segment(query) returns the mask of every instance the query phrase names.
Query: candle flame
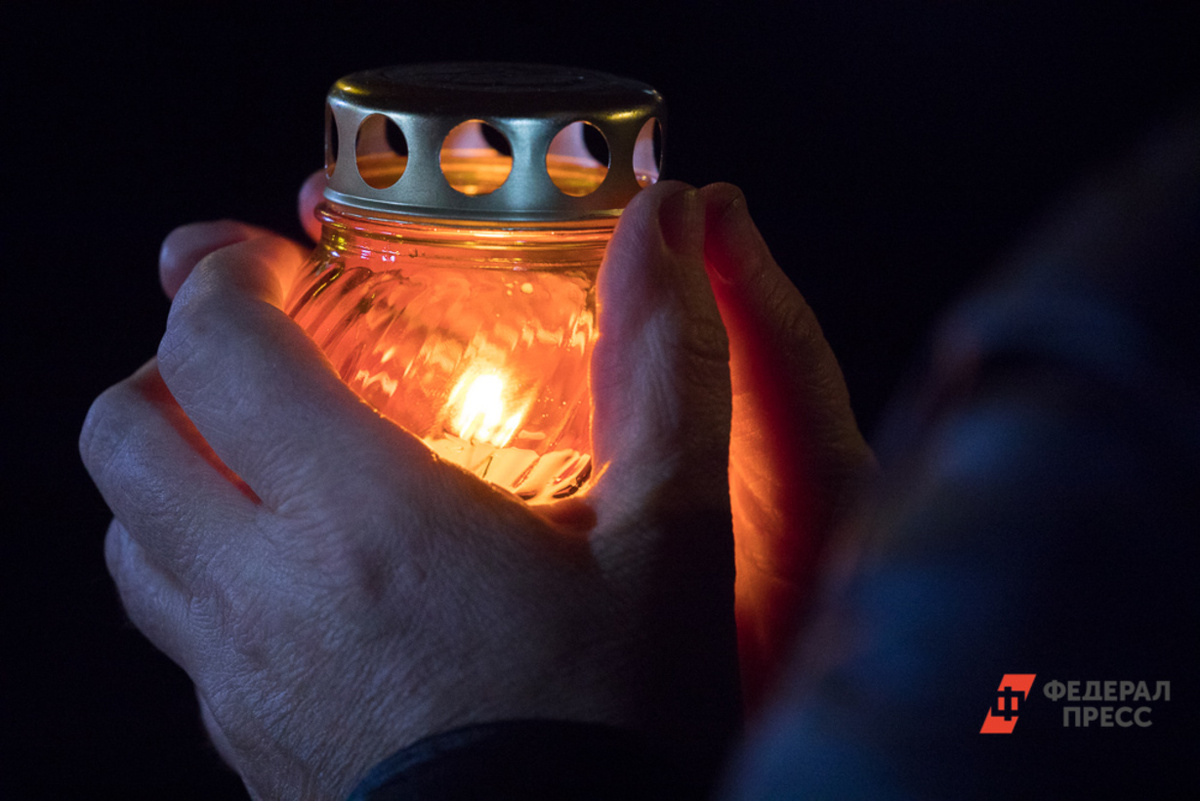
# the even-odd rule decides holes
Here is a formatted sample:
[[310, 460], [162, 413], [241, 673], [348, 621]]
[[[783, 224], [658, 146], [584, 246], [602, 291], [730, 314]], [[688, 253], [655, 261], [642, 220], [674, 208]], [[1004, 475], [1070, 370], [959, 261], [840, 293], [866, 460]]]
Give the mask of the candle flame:
[[455, 420], [454, 428], [462, 439], [474, 442], [486, 442], [498, 447], [503, 447], [512, 439], [521, 423], [522, 412], [518, 411], [505, 419], [504, 381], [497, 375], [484, 373], [474, 377], [466, 391], [461, 409]]

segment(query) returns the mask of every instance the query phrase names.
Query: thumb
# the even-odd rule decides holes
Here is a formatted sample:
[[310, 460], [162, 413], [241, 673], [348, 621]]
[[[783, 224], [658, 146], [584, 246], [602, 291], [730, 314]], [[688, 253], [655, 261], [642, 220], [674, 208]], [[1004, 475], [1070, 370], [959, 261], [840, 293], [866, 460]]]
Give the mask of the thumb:
[[701, 191], [706, 207], [705, 252], [712, 286], [730, 341], [730, 370], [734, 395], [729, 477], [736, 548], [738, 625], [746, 696], [751, 705], [761, 700], [788, 653], [814, 587], [825, 545], [838, 517], [874, 460], [858, 429], [842, 373], [812, 310], [773, 258], [748, 213], [742, 192], [729, 184], [714, 184]]
[[704, 269], [704, 207], [698, 191], [679, 182], [661, 182], [638, 194], [623, 213], [605, 256], [598, 282], [600, 335], [591, 365], [595, 406], [594, 443], [600, 469], [605, 471], [594, 490], [604, 499], [615, 495], [630, 502], [652, 500], [649, 506], [670, 513], [720, 509], [728, 514], [727, 468], [731, 406], [727, 337]]
[[841, 370], [810, 307], [771, 255], [748, 214], [742, 192], [727, 184], [715, 184], [700, 191], [706, 208], [705, 254], [712, 277], [712, 287], [730, 340], [730, 369], [734, 399], [730, 474], [734, 499], [735, 525], [744, 517], [745, 530], [739, 534], [739, 550], [752, 555], [762, 570], [803, 583], [827, 529], [874, 460], [859, 431]]
[[602, 474], [586, 497], [599, 521], [589, 540], [594, 557], [624, 596], [641, 599], [635, 611], [648, 635], [646, 697], [677, 699], [659, 715], [671, 723], [680, 744], [716, 766], [740, 715], [734, 605], [734, 552], [727, 476], [731, 405], [727, 338], [704, 266], [705, 211], [699, 192], [681, 183], [659, 183], [640, 192], [625, 210], [607, 249], [598, 280], [600, 334], [592, 359], [594, 449]]

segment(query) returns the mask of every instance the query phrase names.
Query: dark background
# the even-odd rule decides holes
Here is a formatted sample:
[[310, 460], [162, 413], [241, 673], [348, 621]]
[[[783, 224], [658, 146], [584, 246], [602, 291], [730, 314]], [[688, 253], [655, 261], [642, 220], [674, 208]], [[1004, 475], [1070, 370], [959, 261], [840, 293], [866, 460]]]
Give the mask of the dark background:
[[769, 244], [814, 308], [843, 364], [860, 419], [869, 435], [940, 311], [1009, 250], [1072, 182], [1124, 151], [1197, 83], [1200, 55], [1190, 3], [844, 2], [763, 3], [583, 4], [338, 3], [276, 11], [209, 4], [87, 8], [47, 2], [4, 13], [3, 46], [4, 208], [2, 234], [4, 328], [3, 629], [0, 797], [240, 798], [240, 785], [204, 742], [187, 679], [124, 621], [103, 565], [101, 544], [108, 513], [77, 460], [76, 436], [91, 399], [153, 354], [168, 309], [155, 280], [158, 244], [175, 225], [232, 216], [299, 236], [294, 190], [322, 161], [323, 93], [340, 74], [400, 62], [490, 59], [576, 64], [639, 78], [657, 87], [669, 101], [666, 175], [697, 184], [723, 180], [739, 183]]

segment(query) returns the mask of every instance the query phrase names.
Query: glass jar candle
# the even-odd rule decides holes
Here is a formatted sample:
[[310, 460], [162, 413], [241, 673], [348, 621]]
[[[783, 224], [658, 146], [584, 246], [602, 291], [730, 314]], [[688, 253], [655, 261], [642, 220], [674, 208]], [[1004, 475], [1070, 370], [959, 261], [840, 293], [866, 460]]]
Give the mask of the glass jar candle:
[[535, 65], [470, 63], [405, 66], [357, 73], [336, 82], [328, 97], [325, 200], [317, 209], [323, 232], [302, 280], [291, 293], [286, 309], [326, 353], [342, 380], [377, 411], [423, 440], [437, 455], [530, 502], [547, 502], [582, 492], [595, 471], [591, 443], [590, 355], [597, 335], [595, 281], [604, 250], [622, 208], [643, 187], [657, 180], [661, 165], [662, 99], [650, 86], [592, 71]]

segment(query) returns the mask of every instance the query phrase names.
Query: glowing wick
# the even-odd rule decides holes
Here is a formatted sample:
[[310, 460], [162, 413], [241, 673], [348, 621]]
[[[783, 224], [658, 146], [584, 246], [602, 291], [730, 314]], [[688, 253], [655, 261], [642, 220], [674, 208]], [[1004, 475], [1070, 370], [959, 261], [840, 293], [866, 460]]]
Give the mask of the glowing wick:
[[499, 377], [492, 375], [480, 375], [474, 379], [468, 390], [456, 423], [459, 434], [463, 439], [490, 441], [501, 421], [503, 413], [503, 383]]
[[475, 376], [468, 388], [460, 411], [455, 421], [458, 437], [473, 442], [486, 442], [498, 447], [506, 446], [520, 426], [524, 410], [519, 410], [505, 421], [504, 381], [493, 373]]

